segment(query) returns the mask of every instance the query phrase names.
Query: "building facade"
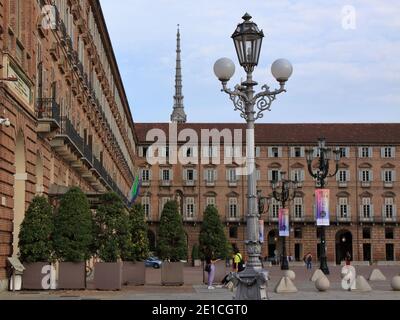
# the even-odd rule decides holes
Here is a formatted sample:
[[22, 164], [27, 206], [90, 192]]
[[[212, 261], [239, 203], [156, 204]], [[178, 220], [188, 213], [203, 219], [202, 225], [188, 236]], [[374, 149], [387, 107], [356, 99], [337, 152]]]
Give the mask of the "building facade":
[[[317, 157], [318, 138], [325, 137], [330, 148], [340, 148], [342, 157], [340, 161], [338, 174], [327, 181], [327, 187], [330, 191], [330, 226], [326, 230], [328, 262], [340, 263], [348, 250], [355, 261], [392, 261], [400, 259], [400, 229], [396, 206], [399, 200], [400, 187], [395, 174], [399, 172], [400, 142], [400, 124], [257, 124], [255, 132], [256, 144], [257, 187], [266, 196], [272, 195], [271, 180], [281, 179], [283, 172], [286, 178], [300, 181], [301, 188], [297, 197], [288, 205], [290, 212], [290, 236], [287, 240], [288, 255], [299, 261], [310, 251], [315, 257], [319, 256], [319, 231], [316, 226], [314, 192], [318, 184], [308, 173], [305, 149], [314, 148]], [[204, 212], [207, 205], [214, 205], [218, 210], [229, 240], [245, 252], [247, 176], [238, 174], [241, 164], [226, 158], [245, 155], [245, 144], [224, 144], [233, 140], [234, 134], [240, 132], [245, 142], [246, 126], [239, 124], [200, 124], [190, 123], [173, 125], [165, 123], [135, 123], [138, 140], [138, 165], [141, 169], [142, 179], [141, 203], [145, 206], [146, 215], [151, 229], [150, 237], [155, 247], [161, 211], [166, 201], [173, 199], [178, 201], [187, 234], [190, 254], [193, 245], [197, 243]], [[281, 240], [278, 234], [278, 213], [280, 204], [272, 200], [268, 210], [262, 216], [265, 238], [262, 248], [262, 257], [273, 257], [281, 252]], [[161, 139], [164, 132], [166, 144], [154, 145], [155, 136]], [[213, 131], [219, 139], [212, 144], [207, 134]], [[188, 136], [199, 138], [189, 143]], [[318, 169], [316, 159], [313, 164], [313, 170]]]
[[94, 195], [110, 190], [116, 191], [126, 202], [133, 179], [135, 143], [132, 117], [100, 5], [98, 0], [39, 0], [35, 1], [15, 0], [0, 0], [0, 42], [1, 48], [0, 117], [10, 119], [11, 127], [0, 126], [0, 284], [4, 287], [7, 283], [6, 267], [7, 257], [18, 255], [18, 233], [25, 211], [35, 195], [44, 194], [51, 199], [63, 194], [68, 187], [79, 186], [89, 195]]

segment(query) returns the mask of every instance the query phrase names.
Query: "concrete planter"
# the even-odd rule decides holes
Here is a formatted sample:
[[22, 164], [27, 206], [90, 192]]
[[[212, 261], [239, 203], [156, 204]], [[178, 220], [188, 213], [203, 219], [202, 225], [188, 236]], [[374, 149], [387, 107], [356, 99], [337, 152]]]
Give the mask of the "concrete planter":
[[184, 279], [183, 270], [184, 264], [181, 262], [163, 262], [161, 268], [161, 282], [163, 286], [180, 286], [184, 284]]
[[86, 290], [86, 266], [85, 262], [80, 262], [76, 263], [70, 262], [59, 262], [59, 274], [58, 289], [63, 290]]
[[124, 260], [123, 264], [123, 268], [122, 270], [123, 276], [122, 276], [124, 285], [130, 285], [141, 286], [145, 285], [145, 277], [146, 271], [144, 262], [125, 262]]
[[[224, 261], [219, 261], [215, 263], [216, 270], [215, 268], [215, 277], [213, 283], [216, 284], [221, 284], [223, 279], [228, 275], [231, 270], [230, 269], [226, 267], [226, 262]], [[208, 284], [208, 273], [204, 271], [204, 283], [207, 284]], [[204, 266], [203, 271], [205, 267], [205, 263], [204, 261]]]
[[197, 259], [193, 261], [193, 266], [196, 267], [201, 267], [202, 263], [201, 264], [201, 260]]
[[116, 262], [114, 263], [95, 263], [94, 270], [94, 281], [95, 289], [100, 290], [108, 291], [112, 291], [121, 290], [122, 284], [122, 262]]
[[48, 287], [44, 287], [42, 282], [46, 282], [44, 278], [48, 275], [46, 268], [51, 265], [47, 262], [38, 262], [34, 263], [28, 263], [24, 264], [25, 269], [23, 273], [22, 280], [22, 290], [48, 290]]

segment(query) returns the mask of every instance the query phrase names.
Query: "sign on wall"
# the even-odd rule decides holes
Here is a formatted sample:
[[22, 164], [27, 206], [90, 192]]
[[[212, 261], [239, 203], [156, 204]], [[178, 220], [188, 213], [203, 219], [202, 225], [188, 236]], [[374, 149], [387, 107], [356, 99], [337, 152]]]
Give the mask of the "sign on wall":
[[318, 189], [315, 191], [316, 211], [317, 226], [329, 226], [330, 224], [329, 202], [330, 190], [326, 189]]
[[290, 230], [289, 221], [289, 210], [287, 209], [280, 209], [279, 212], [279, 236], [284, 237], [289, 237]]

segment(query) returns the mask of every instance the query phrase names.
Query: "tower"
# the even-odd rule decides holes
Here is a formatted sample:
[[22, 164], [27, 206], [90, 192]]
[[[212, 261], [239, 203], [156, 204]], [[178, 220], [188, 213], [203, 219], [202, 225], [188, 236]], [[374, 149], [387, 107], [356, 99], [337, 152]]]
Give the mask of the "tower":
[[176, 66], [175, 85], [175, 89], [174, 102], [173, 111], [171, 115], [171, 121], [178, 123], [186, 123], [187, 119], [184, 109], [183, 100], [184, 98], [182, 94], [182, 75], [181, 58], [180, 37], [180, 33], [179, 26], [178, 24], [177, 35]]

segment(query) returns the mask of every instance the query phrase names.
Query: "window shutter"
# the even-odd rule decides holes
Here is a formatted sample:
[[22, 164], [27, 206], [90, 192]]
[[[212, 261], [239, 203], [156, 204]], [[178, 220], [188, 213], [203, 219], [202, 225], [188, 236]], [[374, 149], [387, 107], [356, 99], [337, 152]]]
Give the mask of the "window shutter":
[[138, 149], [139, 153], [139, 157], [143, 157], [143, 147], [139, 147], [139, 151]]
[[206, 182], [208, 179], [208, 169], [205, 169], [203, 172], [203, 178]]
[[337, 210], [336, 215], [337, 213], [337, 217], [341, 217], [340, 212], [340, 205], [341, 204], [337, 205], [337, 209], [335, 210]]
[[229, 171], [231, 170], [227, 169], [226, 170], [226, 180], [229, 181], [230, 180], [229, 177], [230, 179], [229, 174], [230, 172]]
[[336, 175], [336, 181], [340, 181], [340, 175], [341, 171], [340, 169]]
[[386, 170], [382, 170], [381, 174], [381, 178], [384, 183], [385, 181]]
[[149, 169], [149, 179], [151, 182], [152, 178], [152, 171], [153, 170]]
[[217, 169], [214, 169], [214, 181], [218, 180], [218, 173]]
[[363, 171], [361, 170], [359, 170], [359, 181], [363, 181]]
[[159, 169], [159, 180], [162, 181], [163, 179], [163, 170], [161, 169]]
[[374, 181], [373, 172], [373, 170], [369, 170], [370, 176], [370, 180], [371, 182]]
[[170, 180], [171, 181], [175, 180], [173, 178], [173, 170], [171, 169], [169, 169], [169, 173], [170, 177], [169, 176]]
[[362, 147], [359, 147], [358, 150], [358, 157], [361, 158], [362, 158]]
[[256, 177], [257, 181], [261, 180], [261, 171], [260, 170], [256, 170], [256, 175], [257, 179]]
[[385, 148], [383, 148], [385, 147], [381, 148], [381, 158], [385, 158]]
[[187, 169], [184, 169], [182, 170], [183, 176], [182, 178], [184, 182], [185, 181], [187, 180]]
[[295, 179], [295, 170], [292, 170], [290, 174], [290, 178], [293, 182]]
[[198, 176], [197, 171], [195, 168], [193, 171], [194, 180], [197, 181], [198, 180]]
[[395, 158], [396, 150], [396, 148], [394, 147], [391, 148], [392, 158]]
[[279, 147], [278, 150], [278, 157], [281, 158], [282, 158], [283, 154], [283, 150], [282, 147]]
[[373, 149], [374, 148], [370, 147], [368, 149], [368, 158], [372, 158], [373, 154]]
[[302, 170], [300, 172], [300, 177], [302, 182], [306, 181], [305, 180], [305, 172], [306, 171]]
[[305, 147], [301, 147], [301, 157], [305, 157]]
[[272, 170], [268, 170], [268, 181], [272, 181]]
[[256, 147], [255, 154], [256, 157], [260, 157], [261, 151], [261, 147]]
[[395, 219], [397, 216], [397, 207], [394, 203], [393, 208], [393, 215]]
[[392, 172], [392, 178], [393, 182], [396, 182], [396, 172], [394, 169]]
[[273, 148], [272, 147], [268, 147], [268, 157], [271, 158], [273, 157], [272, 150]]
[[372, 219], [375, 215], [374, 210], [374, 206], [372, 203], [370, 206], [370, 212], [371, 214], [370, 216]]
[[290, 157], [293, 158], [295, 157], [295, 147], [291, 147], [290, 150]]
[[383, 203], [382, 208], [382, 216], [385, 217], [386, 217], [386, 213], [385, 210], [386, 212], [385, 208], [386, 210], [385, 206], [386, 207]]

